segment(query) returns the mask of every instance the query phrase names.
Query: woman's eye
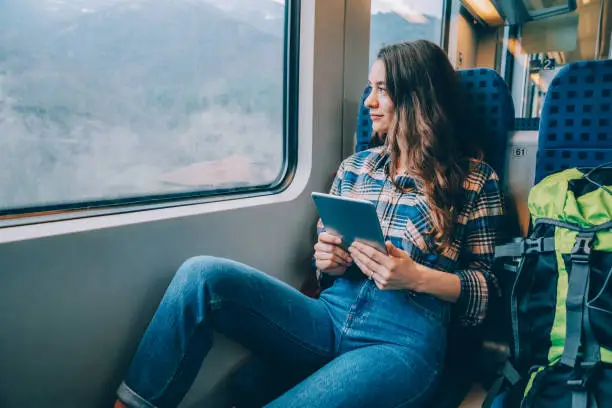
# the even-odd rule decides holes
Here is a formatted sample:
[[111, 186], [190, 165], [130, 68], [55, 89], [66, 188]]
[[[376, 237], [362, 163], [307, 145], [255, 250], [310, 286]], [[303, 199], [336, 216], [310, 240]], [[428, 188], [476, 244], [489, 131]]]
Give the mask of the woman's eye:
[[382, 95], [386, 94], [386, 89], [382, 88], [378, 88], [378, 93]]

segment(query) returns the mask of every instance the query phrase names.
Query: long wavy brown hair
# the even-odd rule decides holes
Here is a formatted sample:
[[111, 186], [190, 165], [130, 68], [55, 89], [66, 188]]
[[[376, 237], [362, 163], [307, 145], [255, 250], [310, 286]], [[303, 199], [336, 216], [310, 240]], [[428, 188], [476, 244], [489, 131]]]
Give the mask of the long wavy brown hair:
[[464, 195], [463, 184], [470, 167], [470, 159], [482, 157], [478, 142], [468, 127], [463, 109], [463, 96], [459, 89], [458, 75], [450, 63], [444, 51], [434, 43], [422, 40], [387, 46], [381, 49], [377, 58], [385, 64], [386, 86], [395, 109], [395, 117], [386, 135], [377, 135], [384, 140], [390, 157], [390, 175], [396, 175], [399, 159], [401, 167], [407, 168], [408, 174], [421, 182], [422, 191], [427, 200], [431, 213], [436, 244], [443, 251], [449, 248], [452, 243], [456, 217], [462, 208]]

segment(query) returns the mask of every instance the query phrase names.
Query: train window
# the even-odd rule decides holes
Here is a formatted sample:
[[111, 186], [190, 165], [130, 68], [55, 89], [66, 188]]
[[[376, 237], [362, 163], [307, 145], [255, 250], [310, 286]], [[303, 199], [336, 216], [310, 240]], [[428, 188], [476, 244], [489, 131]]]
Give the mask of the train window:
[[515, 100], [517, 116], [529, 118], [539, 117], [548, 87], [557, 72], [568, 63], [577, 61], [609, 58], [612, 27], [610, 20], [612, 9], [609, 2], [602, 0], [583, 0], [578, 2], [576, 11], [537, 21], [529, 22], [521, 26], [517, 40], [509, 49], [514, 56], [513, 94]]
[[8, 0], [0, 4], [0, 205], [0, 216], [121, 204], [127, 204], [240, 192], [268, 191], [278, 186], [293, 165], [296, 146], [292, 129], [297, 109], [293, 91], [297, 73], [296, 57], [298, 1], [272, 0], [254, 2], [250, 0], [124, 0], [38, 1]]
[[444, 0], [432, 0], [428, 1], [414, 0], [371, 0], [370, 58], [370, 65], [374, 61], [380, 48], [388, 44], [419, 39], [426, 39], [440, 44], [442, 37], [442, 22], [444, 7]]

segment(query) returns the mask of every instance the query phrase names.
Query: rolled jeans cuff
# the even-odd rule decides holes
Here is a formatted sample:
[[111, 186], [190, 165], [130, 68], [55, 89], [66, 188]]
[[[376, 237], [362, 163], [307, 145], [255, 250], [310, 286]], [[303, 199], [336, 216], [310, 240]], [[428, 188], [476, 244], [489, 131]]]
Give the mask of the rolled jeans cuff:
[[140, 396], [130, 388], [122, 381], [117, 391], [117, 395], [120, 400], [126, 405], [130, 408], [158, 408]]

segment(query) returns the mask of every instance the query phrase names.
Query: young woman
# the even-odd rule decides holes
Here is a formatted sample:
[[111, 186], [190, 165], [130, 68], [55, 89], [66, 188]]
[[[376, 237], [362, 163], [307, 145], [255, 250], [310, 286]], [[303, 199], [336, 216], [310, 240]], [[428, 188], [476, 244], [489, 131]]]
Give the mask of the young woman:
[[314, 253], [318, 272], [334, 278], [333, 286], [323, 291], [319, 299], [309, 298], [282, 282], [258, 270], [230, 260], [203, 256], [190, 259], [179, 268], [139, 345], [124, 382], [120, 385], [116, 407], [176, 407], [189, 389], [211, 347], [213, 330], [219, 331], [271, 362], [278, 362], [300, 374], [300, 381], [266, 406], [275, 408], [310, 407], [419, 407], [426, 403], [435, 389], [443, 365], [451, 308], [464, 325], [478, 325], [486, 315], [489, 296], [494, 296], [496, 284], [491, 272], [496, 236], [495, 226], [503, 208], [496, 173], [481, 159], [464, 127], [456, 75], [443, 50], [431, 42], [417, 41], [382, 48], [368, 78], [372, 89], [365, 103], [370, 110], [375, 133], [385, 137], [385, 145], [353, 155], [341, 164], [330, 193], [366, 199], [376, 204], [389, 255], [362, 244], [353, 244], [347, 253], [339, 247], [340, 239], [320, 229]]

